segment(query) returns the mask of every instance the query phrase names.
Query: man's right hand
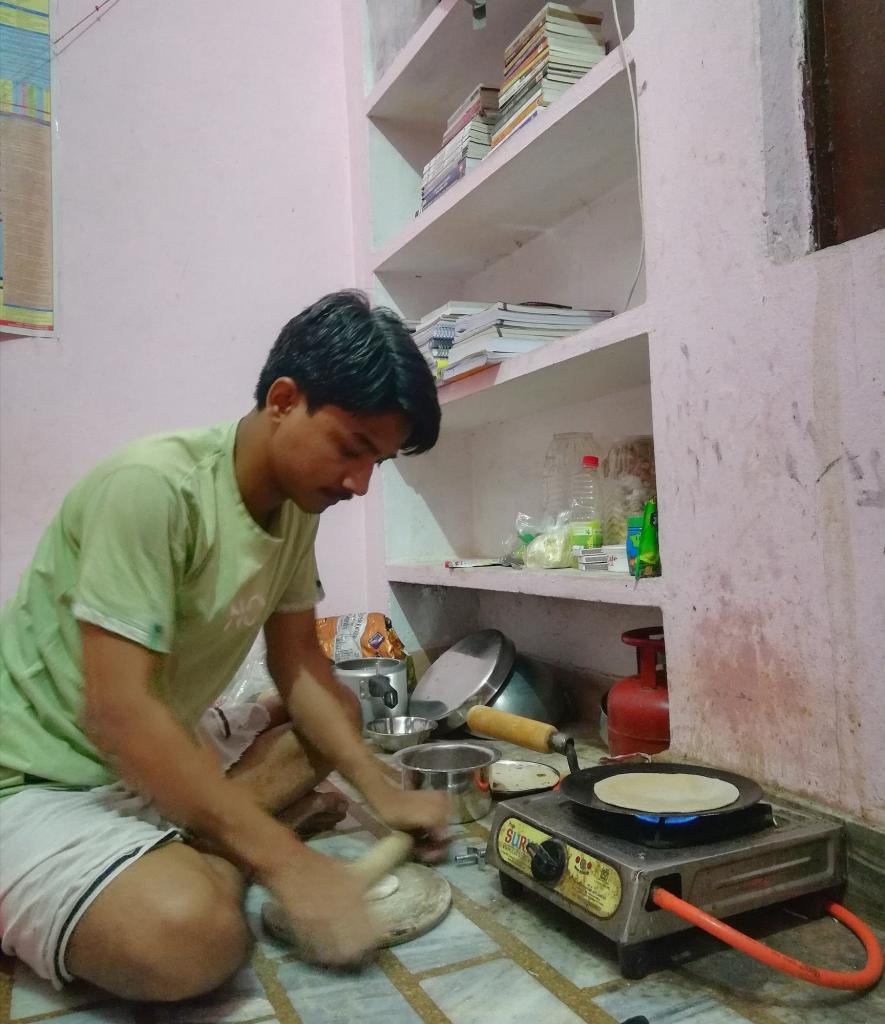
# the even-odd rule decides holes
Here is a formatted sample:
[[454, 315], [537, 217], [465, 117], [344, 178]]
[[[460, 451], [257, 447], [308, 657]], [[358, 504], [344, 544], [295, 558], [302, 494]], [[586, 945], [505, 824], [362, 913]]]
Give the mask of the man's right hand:
[[344, 863], [303, 847], [297, 854], [280, 866], [259, 873], [258, 880], [273, 893], [288, 916], [295, 948], [302, 959], [328, 966], [342, 966], [359, 962], [378, 946], [382, 931], [370, 915], [365, 898], [365, 887]]

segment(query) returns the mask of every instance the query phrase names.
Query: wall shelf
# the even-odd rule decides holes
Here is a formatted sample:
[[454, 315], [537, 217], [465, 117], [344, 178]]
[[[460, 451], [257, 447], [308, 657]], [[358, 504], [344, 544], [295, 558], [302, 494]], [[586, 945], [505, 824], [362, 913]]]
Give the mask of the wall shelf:
[[391, 272], [463, 274], [474, 272], [511, 253], [533, 237], [559, 223], [568, 214], [591, 203], [636, 174], [632, 113], [626, 76], [620, 53], [614, 50], [539, 116], [500, 146], [373, 256], [373, 271], [380, 275]]
[[649, 382], [649, 368], [647, 327], [643, 307], [637, 307], [572, 336], [554, 340], [535, 350], [441, 387], [438, 391], [445, 430], [468, 430], [515, 416], [520, 416], [589, 399]]
[[471, 8], [462, 0], [441, 0], [397, 56], [366, 99], [366, 117], [420, 123], [441, 133], [449, 117], [467, 97], [471, 89], [480, 83], [495, 86], [501, 81], [505, 49], [540, 9], [540, 0], [509, 0], [491, 5], [485, 27], [478, 31], [473, 29]]
[[386, 569], [388, 582], [395, 583], [460, 588], [643, 607], [660, 607], [665, 598], [664, 581], [662, 577], [636, 581], [630, 577], [605, 571], [585, 572], [575, 569], [545, 570], [521, 570], [504, 567], [487, 567], [468, 569], [448, 569], [439, 563], [414, 562], [410, 563], [388, 563]]

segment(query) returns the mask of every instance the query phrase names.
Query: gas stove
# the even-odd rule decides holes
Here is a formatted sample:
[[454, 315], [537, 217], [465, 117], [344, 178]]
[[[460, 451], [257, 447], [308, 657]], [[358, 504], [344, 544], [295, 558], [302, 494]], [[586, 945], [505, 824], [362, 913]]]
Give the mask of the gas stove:
[[739, 813], [715, 817], [594, 814], [589, 808], [579, 808], [559, 792], [553, 791], [499, 803], [490, 833], [486, 862], [498, 869], [503, 894], [514, 897], [530, 889], [616, 943], [621, 973], [628, 978], [642, 977], [655, 966], [657, 940], [692, 927], [679, 917], [657, 907], [651, 900], [652, 889], [659, 886], [717, 917], [722, 918], [810, 894], [836, 895], [845, 881], [843, 826], [761, 801]]

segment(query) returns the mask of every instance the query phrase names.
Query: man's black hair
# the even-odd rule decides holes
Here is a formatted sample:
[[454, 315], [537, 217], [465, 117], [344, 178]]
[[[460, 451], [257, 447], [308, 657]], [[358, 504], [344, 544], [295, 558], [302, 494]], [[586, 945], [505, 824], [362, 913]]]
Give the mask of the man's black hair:
[[383, 307], [372, 308], [364, 293], [350, 289], [325, 295], [284, 325], [261, 372], [255, 392], [257, 408], [264, 408], [271, 385], [280, 377], [291, 377], [305, 396], [309, 412], [329, 403], [350, 412], [364, 414], [403, 413], [411, 426], [402, 450], [406, 454], [417, 454], [431, 449], [437, 441], [441, 416], [434, 378], [403, 320], [391, 310]]

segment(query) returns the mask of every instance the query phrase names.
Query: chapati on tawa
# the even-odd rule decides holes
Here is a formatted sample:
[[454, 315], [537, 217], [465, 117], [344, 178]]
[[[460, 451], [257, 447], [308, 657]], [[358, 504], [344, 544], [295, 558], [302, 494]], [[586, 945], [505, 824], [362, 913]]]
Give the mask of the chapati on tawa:
[[625, 772], [612, 775], [595, 783], [594, 790], [595, 796], [602, 802], [615, 806], [647, 813], [692, 813], [723, 808], [737, 800], [740, 794], [738, 788], [731, 783], [711, 776], [684, 773], [642, 772]]

